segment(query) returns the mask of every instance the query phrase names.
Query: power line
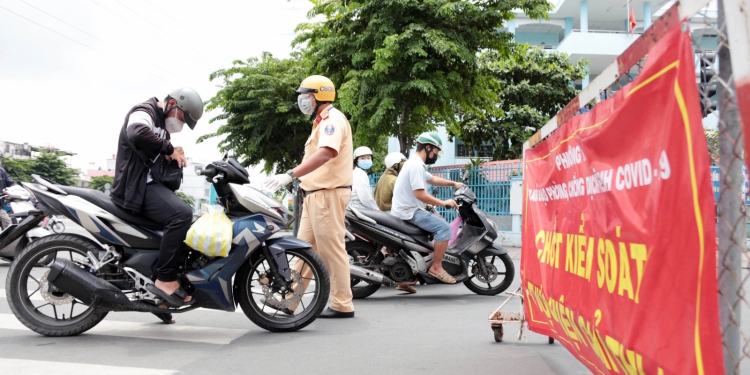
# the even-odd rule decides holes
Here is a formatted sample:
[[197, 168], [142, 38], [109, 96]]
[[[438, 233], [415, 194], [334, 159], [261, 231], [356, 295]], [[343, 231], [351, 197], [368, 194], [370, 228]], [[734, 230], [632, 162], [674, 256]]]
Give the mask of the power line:
[[[2, 6], [0, 8], [5, 10], [36, 25], [48, 30], [56, 34], [72, 41], [96, 52], [100, 53], [117, 61], [120, 62], [119, 60], [112, 56], [95, 48], [81, 42], [75, 39], [54, 30], [17, 13]], [[132, 66], [135, 68], [153, 76], [176, 85], [177, 84], [168, 79], [142, 69], [136, 66]]]
[[[155, 27], [176, 40], [190, 48], [192, 47], [167, 31], [163, 29], [149, 20], [145, 17], [128, 7], [118, 0], [114, 0], [119, 4], [133, 13], [137, 16], [146, 21]], [[214, 63], [220, 66], [222, 65], [204, 54], [197, 49], [193, 48], [193, 50], [202, 56]]]
[[[110, 13], [116, 16], [121, 22], [125, 22], [126, 24], [131, 21], [126, 19], [123, 15], [101, 4], [95, 0], [89, 0], [93, 3]], [[210, 67], [195, 59], [192, 56], [188, 55], [186, 57], [194, 62], [199, 65], [209, 70], [214, 70]], [[139, 28], [136, 29], [152, 38], [154, 36]], [[184, 52], [184, 50], [179, 50], [179, 52]], [[175, 47], [170, 46], [171, 49]]]
[[23, 0], [19, 0], [23, 3], [49, 16], [73, 28], [77, 30], [98, 40], [103, 41], [103, 40], [67, 22], [31, 4], [30, 4]]
[[231, 59], [231, 55], [230, 55], [212, 43], [201, 36], [200, 34], [196, 33], [173, 17], [149, 1], [145, 0], [147, 3], [159, 11], [163, 14], [168, 17], [191, 33], [199, 38], [218, 51], [222, 53], [227, 57]]
[[[113, 48], [122, 52], [121, 49], [96, 36], [85, 31], [66, 21], [55, 16], [39, 8], [30, 4], [23, 0], [19, 0], [22, 2], [53, 18], [94, 38]], [[153, 64], [145, 60], [141, 60], [146, 64], [156, 69], [181, 80], [185, 80], [185, 78], [177, 75], [171, 72]]]

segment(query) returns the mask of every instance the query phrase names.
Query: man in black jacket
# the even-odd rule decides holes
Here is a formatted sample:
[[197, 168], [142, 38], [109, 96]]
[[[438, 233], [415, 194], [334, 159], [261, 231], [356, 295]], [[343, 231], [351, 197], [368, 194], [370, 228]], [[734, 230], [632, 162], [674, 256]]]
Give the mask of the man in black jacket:
[[[157, 279], [154, 285], [148, 285], [147, 289], [164, 300], [166, 304], [177, 307], [193, 303], [179, 283], [178, 273], [179, 251], [182, 247], [192, 221], [192, 208], [183, 202], [177, 195], [154, 178], [149, 169], [150, 164], [162, 162], [160, 158], [177, 161], [182, 168], [186, 165], [186, 159], [182, 147], [174, 147], [170, 141], [170, 135], [181, 131], [185, 122], [192, 130], [203, 113], [203, 103], [199, 95], [191, 88], [180, 88], [172, 92], [162, 101], [152, 98], [135, 106], [128, 112], [119, 137], [115, 174], [111, 195], [113, 202], [124, 209], [138, 213], [164, 226], [157, 267]], [[133, 148], [134, 147], [150, 162], [145, 162]]]
[[[8, 187], [15, 185], [15, 183], [5, 170], [5, 169], [1, 167], [4, 155], [0, 154], [0, 194], [4, 194], [4, 190]], [[7, 213], [3, 208], [5, 204], [5, 200], [0, 197], [0, 229], [5, 229], [11, 224], [11, 220]]]

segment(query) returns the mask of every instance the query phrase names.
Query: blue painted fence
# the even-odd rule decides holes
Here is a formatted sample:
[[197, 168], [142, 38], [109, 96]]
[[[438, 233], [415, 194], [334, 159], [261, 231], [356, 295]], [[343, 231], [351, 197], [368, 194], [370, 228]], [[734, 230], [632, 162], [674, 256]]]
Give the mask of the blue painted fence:
[[[510, 189], [511, 185], [510, 178], [515, 175], [520, 175], [522, 170], [521, 162], [498, 165], [489, 165], [468, 169], [463, 167], [441, 168], [434, 168], [429, 171], [432, 175], [450, 180], [463, 182], [462, 177], [465, 171], [468, 171], [468, 179], [465, 183], [473, 190], [477, 197], [479, 208], [489, 215], [510, 215]], [[452, 187], [437, 187], [436, 197], [442, 200], [452, 199], [454, 190]], [[442, 207], [437, 209], [447, 221], [452, 221], [457, 215], [456, 211]], [[381, 175], [378, 173], [369, 175], [373, 191]], [[429, 186], [429, 193], [433, 193], [433, 186]]]

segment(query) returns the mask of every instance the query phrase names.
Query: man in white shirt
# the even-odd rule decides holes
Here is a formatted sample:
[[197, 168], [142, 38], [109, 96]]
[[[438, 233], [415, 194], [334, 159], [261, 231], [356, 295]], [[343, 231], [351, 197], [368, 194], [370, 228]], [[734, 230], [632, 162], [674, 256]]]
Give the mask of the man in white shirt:
[[442, 141], [436, 132], [427, 132], [421, 134], [417, 140], [416, 154], [412, 158], [405, 162], [399, 174], [394, 187], [391, 214], [414, 225], [434, 234], [434, 260], [428, 272], [432, 276], [445, 283], [451, 284], [456, 282], [454, 278], [445, 271], [442, 266], [442, 260], [452, 233], [448, 223], [425, 210], [425, 204], [437, 206], [456, 207], [456, 203], [453, 199], [441, 200], [434, 197], [426, 191], [426, 183], [438, 186], [452, 186], [457, 189], [461, 187], [462, 183], [450, 181], [430, 174], [425, 166], [433, 164], [437, 161], [438, 155], [442, 153]]

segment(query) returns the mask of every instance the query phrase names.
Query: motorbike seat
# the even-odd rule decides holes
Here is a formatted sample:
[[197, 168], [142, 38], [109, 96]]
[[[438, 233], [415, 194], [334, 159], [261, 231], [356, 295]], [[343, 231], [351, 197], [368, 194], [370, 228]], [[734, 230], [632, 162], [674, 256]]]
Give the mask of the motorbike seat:
[[394, 216], [389, 213], [377, 210], [372, 210], [360, 209], [359, 212], [374, 220], [379, 224], [409, 235], [420, 235], [424, 236], [432, 234], [414, 225], [400, 219]]
[[76, 196], [81, 198], [103, 209], [117, 217], [129, 223], [146, 227], [160, 229], [163, 227], [157, 223], [143, 216], [133, 213], [121, 208], [112, 202], [110, 196], [100, 191], [92, 189], [63, 186], [56, 186], [68, 194]]

